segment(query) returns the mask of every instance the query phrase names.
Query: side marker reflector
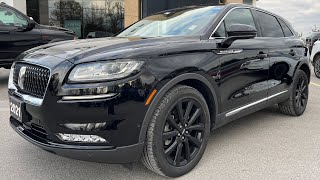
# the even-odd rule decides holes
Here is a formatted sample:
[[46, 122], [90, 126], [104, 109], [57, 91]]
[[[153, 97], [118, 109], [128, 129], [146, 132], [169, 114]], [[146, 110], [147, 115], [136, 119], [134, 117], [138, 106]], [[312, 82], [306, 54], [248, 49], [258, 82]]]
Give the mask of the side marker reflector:
[[150, 104], [157, 91], [158, 90], [154, 89], [148, 98], [145, 104], [146, 106]]

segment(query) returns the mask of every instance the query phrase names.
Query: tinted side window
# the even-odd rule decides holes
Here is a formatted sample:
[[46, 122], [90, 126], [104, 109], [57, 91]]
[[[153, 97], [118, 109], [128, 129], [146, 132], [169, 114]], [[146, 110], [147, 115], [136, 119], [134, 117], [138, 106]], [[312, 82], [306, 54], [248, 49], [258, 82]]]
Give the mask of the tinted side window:
[[248, 9], [237, 9], [233, 10], [228, 14], [223, 22], [216, 31], [213, 36], [214, 37], [227, 37], [226, 30], [233, 24], [241, 24], [250, 25], [256, 28], [252, 14], [250, 10]]
[[284, 37], [284, 35], [281, 27], [276, 17], [273, 16], [259, 11], [256, 11], [256, 14], [259, 20], [261, 27], [263, 37]]
[[250, 25], [254, 27], [256, 27], [254, 21], [251, 11], [248, 9], [235, 9], [229, 13], [225, 19], [225, 24], [227, 29], [233, 24], [241, 24]]
[[291, 37], [295, 35], [292, 33], [292, 32], [283, 20], [279, 19], [278, 19], [282, 27], [283, 31], [285, 35], [285, 37]]
[[23, 17], [17, 13], [13, 11], [10, 9], [4, 7], [0, 7], [0, 25], [5, 26], [16, 26], [20, 27], [27, 26], [28, 24], [27, 20]]

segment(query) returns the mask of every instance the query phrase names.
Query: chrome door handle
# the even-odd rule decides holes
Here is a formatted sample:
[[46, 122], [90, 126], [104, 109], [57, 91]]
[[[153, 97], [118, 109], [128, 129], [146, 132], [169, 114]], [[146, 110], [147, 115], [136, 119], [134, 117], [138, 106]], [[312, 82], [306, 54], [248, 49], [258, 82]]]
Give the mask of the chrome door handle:
[[259, 53], [257, 56], [258, 59], [263, 59], [268, 58], [268, 54], [263, 53]]

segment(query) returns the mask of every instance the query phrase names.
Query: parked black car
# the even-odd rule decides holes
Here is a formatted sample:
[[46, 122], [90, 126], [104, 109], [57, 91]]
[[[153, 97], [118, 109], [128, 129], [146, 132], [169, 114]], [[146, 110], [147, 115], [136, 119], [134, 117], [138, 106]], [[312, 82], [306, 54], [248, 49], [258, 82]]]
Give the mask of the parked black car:
[[11, 114], [10, 121], [11, 125], [16, 132], [30, 142], [50, 152], [64, 156], [83, 160], [114, 163], [127, 163], [142, 160], [143, 164], [151, 170], [163, 176], [176, 177], [187, 173], [195, 167], [204, 153], [209, 137], [210, 131], [241, 117], [278, 103], [281, 112], [297, 117], [304, 113], [308, 99], [308, 87], [310, 79], [310, 71], [303, 41], [299, 39], [289, 23], [279, 16], [253, 6], [231, 4], [223, 6], [195, 6], [165, 11], [143, 19], [112, 38], [91, 39], [49, 44], [24, 52], [12, 67], [9, 82], [9, 90]]
[[15, 58], [23, 52], [34, 47], [52, 42], [66, 40], [73, 40], [75, 37], [75, 33], [70, 30], [62, 28], [47, 26], [38, 24], [33, 20], [16, 9], [4, 3], [0, 3], [0, 67], [10, 68]]

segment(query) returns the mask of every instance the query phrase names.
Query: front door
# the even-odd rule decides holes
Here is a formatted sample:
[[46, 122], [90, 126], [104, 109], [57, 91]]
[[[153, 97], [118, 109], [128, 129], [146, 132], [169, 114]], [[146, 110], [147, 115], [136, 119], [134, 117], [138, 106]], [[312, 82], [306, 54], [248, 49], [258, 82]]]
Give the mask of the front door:
[[9, 8], [5, 7], [0, 7], [0, 32], [1, 40], [0, 51], [1, 55], [0, 59], [4, 60], [6, 59], [11, 61], [17, 57], [21, 53], [29, 49], [40, 45], [41, 41], [41, 33], [39, 29], [25, 30], [28, 25], [28, 19], [23, 15], [19, 12]]
[[[236, 117], [238, 113], [244, 112], [249, 108], [253, 107], [256, 105], [266, 103], [264, 100], [268, 95], [268, 79], [269, 65], [268, 50], [265, 46], [265, 42], [255, 38], [254, 39], [238, 40], [233, 43], [228, 49], [217, 49], [215, 53], [218, 55], [220, 63], [220, 74], [219, 87], [221, 95], [221, 113], [228, 117]], [[233, 24], [244, 24], [256, 27], [256, 25], [250, 9], [246, 8], [239, 8], [231, 11], [226, 17], [217, 30], [213, 35], [216, 40], [227, 37], [226, 29]]]

